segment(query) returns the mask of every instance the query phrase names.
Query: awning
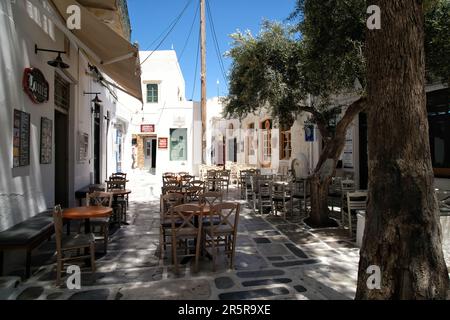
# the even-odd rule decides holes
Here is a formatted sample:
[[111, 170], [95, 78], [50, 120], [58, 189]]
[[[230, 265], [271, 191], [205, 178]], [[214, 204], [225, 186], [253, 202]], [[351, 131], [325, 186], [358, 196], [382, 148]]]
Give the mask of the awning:
[[[105, 73], [110, 77], [125, 91], [142, 102], [142, 93], [140, 71], [139, 50], [125, 39], [97, 18], [88, 10], [75, 0], [53, 0], [54, 5], [65, 20], [70, 16], [66, 11], [69, 5], [79, 5], [81, 12], [81, 30], [72, 30], [72, 33], [89, 49], [86, 53], [99, 69]], [[106, 6], [116, 1], [102, 1]], [[100, 2], [92, 0], [91, 1], [85, 0], [84, 3]]]
[[87, 7], [109, 10], [116, 10], [117, 8], [117, 0], [79, 0], [78, 2], [84, 6]]

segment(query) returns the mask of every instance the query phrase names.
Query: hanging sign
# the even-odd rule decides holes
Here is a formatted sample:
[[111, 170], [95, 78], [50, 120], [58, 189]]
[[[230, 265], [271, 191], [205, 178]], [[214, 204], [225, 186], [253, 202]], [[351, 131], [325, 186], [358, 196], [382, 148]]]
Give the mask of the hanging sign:
[[155, 125], [151, 124], [143, 124], [145, 125], [141, 125], [141, 133], [154, 133], [155, 131]]
[[158, 148], [161, 149], [168, 149], [168, 138], [158, 138]]
[[308, 142], [313, 142], [315, 141], [314, 132], [314, 125], [306, 125], [304, 126], [305, 134], [305, 141]]
[[49, 100], [49, 85], [45, 78], [43, 73], [39, 69], [35, 68], [28, 68], [24, 70], [23, 82], [23, 86], [24, 90], [33, 102], [37, 104], [44, 103]]

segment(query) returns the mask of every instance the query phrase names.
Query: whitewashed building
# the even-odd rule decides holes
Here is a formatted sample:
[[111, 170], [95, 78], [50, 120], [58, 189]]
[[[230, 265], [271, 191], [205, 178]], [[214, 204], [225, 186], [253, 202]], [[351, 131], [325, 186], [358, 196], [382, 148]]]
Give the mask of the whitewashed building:
[[[126, 135], [128, 117], [116, 118], [118, 112], [117, 93], [119, 88], [129, 92], [138, 99], [142, 97], [138, 70], [137, 49], [129, 43], [130, 31], [126, 1], [64, 0], [51, 1], [39, 0], [0, 1], [0, 124], [2, 132], [0, 136], [0, 232], [57, 204], [69, 207], [78, 204], [74, 192], [92, 183], [103, 182], [109, 174], [117, 170], [117, 131], [122, 130], [122, 135]], [[69, 30], [66, 22], [68, 5], [79, 4], [81, 19], [81, 29]], [[58, 55], [67, 66], [56, 64]], [[97, 96], [100, 101], [91, 102]]]
[[159, 176], [164, 172], [183, 172], [198, 173], [198, 167], [201, 162], [201, 110], [199, 104], [185, 99], [185, 81], [176, 54], [174, 50], [160, 51], [140, 51], [142, 74], [142, 90], [144, 98], [144, 105], [136, 105], [136, 101], [131, 101], [130, 98], [120, 96], [120, 103], [138, 111], [133, 115], [132, 128], [133, 138], [130, 147], [134, 148], [136, 153], [135, 168], [148, 171]]

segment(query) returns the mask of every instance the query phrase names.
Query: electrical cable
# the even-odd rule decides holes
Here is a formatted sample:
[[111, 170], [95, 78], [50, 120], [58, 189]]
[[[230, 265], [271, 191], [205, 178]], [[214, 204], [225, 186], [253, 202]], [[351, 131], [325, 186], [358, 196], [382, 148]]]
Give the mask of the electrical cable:
[[190, 0], [186, 5], [181, 12], [177, 17], [172, 23], [173, 24], [169, 25], [170, 29], [169, 30], [162, 40], [160, 41], [156, 47], [141, 63], [142, 66], [151, 56], [152, 56], [154, 52], [158, 50], [170, 34], [181, 19], [181, 18], [192, 2], [194, 0]]
[[208, 15], [210, 22], [210, 28], [213, 36], [213, 40], [215, 49], [222, 75], [222, 76], [225, 81], [225, 85], [228, 87], [227, 82], [228, 84], [228, 78], [226, 75], [225, 67], [223, 61], [217, 36], [216, 29], [215, 30], [214, 20], [211, 11], [210, 5], [208, 0], [206, 0], [206, 6]]
[[187, 47], [187, 45], [189, 41], [192, 34], [193, 28], [197, 20], [197, 16], [199, 12], [200, 5], [200, 1], [195, 12], [194, 18], [189, 31], [188, 36], [186, 40], [180, 55], [179, 60], [181, 63], [182, 58]]

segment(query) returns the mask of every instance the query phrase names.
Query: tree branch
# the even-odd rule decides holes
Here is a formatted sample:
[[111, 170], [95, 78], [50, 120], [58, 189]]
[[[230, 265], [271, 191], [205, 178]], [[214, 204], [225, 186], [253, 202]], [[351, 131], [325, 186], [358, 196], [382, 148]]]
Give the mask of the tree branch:
[[327, 124], [322, 114], [316, 109], [312, 107], [302, 106], [300, 106], [299, 109], [301, 111], [307, 112], [313, 115], [315, 121], [321, 134], [321, 135], [324, 139], [331, 138], [331, 135], [327, 127]]
[[345, 135], [348, 128], [348, 127], [355, 117], [358, 114], [362, 111], [364, 111], [367, 106], [367, 100], [364, 96], [351, 104], [347, 109], [344, 115], [340, 121], [338, 123], [336, 127], [336, 136], [343, 135]]

